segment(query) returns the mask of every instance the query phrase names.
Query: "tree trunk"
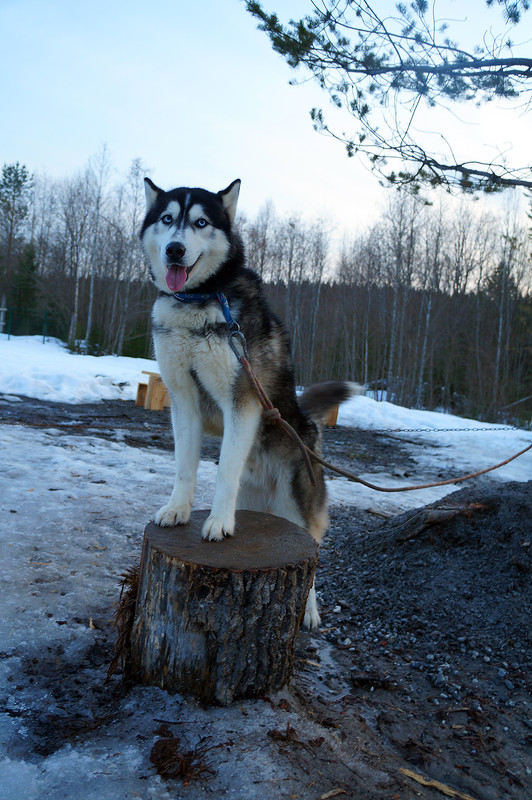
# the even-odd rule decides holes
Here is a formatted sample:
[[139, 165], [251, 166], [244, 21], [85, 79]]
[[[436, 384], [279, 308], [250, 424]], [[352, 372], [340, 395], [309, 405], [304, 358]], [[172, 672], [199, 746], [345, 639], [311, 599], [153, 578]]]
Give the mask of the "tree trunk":
[[506, 302], [507, 278], [508, 265], [504, 260], [501, 265], [501, 288], [499, 302], [497, 342], [492, 395], [492, 414], [496, 415], [498, 410], [499, 402], [499, 387], [501, 363], [501, 357], [503, 344], [504, 322], [504, 314]]
[[[84, 349], [84, 354], [89, 354], [89, 340], [92, 330], [93, 308], [94, 298], [95, 278], [94, 271], [91, 271], [91, 274], [89, 284], [89, 303], [87, 317], [87, 322]], [[91, 269], [94, 270], [94, 265]]]
[[423, 408], [424, 400], [423, 382], [424, 378], [427, 353], [428, 341], [429, 336], [433, 298], [431, 288], [428, 291], [427, 303], [425, 317], [425, 322], [419, 368], [418, 379], [415, 403], [416, 408]]
[[132, 632], [129, 671], [134, 679], [169, 690], [192, 694], [203, 702], [227, 705], [237, 698], [266, 695], [283, 687], [290, 679], [294, 662], [294, 645], [304, 614], [307, 597], [312, 584], [317, 560], [317, 545], [305, 531], [285, 520], [268, 514], [246, 511], [238, 511], [235, 536], [220, 542], [208, 542], [201, 539], [201, 527], [209, 512], [195, 511], [188, 524], [177, 528], [161, 528], [150, 522], [145, 531], [135, 618]]
[[79, 267], [76, 261], [74, 276], [74, 296], [73, 307], [71, 315], [68, 338], [68, 345], [73, 348], [75, 345], [77, 329], [79, 304]]

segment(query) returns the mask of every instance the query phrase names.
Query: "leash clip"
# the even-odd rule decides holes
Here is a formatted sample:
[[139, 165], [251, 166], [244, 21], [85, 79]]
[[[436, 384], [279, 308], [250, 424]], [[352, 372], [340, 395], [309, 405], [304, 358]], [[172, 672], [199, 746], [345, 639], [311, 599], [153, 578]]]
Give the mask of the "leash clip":
[[[229, 332], [228, 338], [229, 344], [238, 361], [240, 362], [244, 356], [249, 361], [249, 355], [247, 349], [247, 343], [238, 323], [234, 322], [234, 324]], [[239, 351], [234, 340], [238, 338], [243, 352], [243, 356]]]

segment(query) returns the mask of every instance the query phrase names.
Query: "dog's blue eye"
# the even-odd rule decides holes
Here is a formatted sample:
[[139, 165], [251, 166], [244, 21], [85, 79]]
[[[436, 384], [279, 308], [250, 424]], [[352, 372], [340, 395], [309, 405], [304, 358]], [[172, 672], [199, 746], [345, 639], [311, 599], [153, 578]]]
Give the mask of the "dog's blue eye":
[[171, 224], [172, 220], [172, 216], [169, 214], [165, 214], [161, 219], [161, 220], [163, 223], [163, 224], [167, 225]]
[[200, 228], [204, 228], [208, 224], [206, 220], [204, 218], [200, 218], [194, 223], [196, 227]]

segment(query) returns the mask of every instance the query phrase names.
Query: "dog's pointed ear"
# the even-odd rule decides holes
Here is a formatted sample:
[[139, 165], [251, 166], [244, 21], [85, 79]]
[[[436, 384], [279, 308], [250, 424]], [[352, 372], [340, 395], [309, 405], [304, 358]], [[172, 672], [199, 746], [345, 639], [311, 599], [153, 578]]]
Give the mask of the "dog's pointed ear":
[[159, 194], [163, 191], [153, 183], [148, 177], [144, 178], [144, 182], [146, 201], [146, 210], [149, 211], [155, 203]]
[[232, 224], [234, 221], [241, 183], [241, 179], [236, 179], [225, 189], [218, 192], [218, 196], [219, 196]]

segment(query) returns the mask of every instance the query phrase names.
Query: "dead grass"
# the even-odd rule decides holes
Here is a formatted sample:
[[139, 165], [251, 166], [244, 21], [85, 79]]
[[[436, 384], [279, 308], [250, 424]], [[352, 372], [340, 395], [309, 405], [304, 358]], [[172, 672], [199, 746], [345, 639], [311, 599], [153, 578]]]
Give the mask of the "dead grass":
[[126, 672], [130, 654], [130, 643], [135, 613], [139, 583], [140, 565], [138, 564], [133, 566], [124, 573], [122, 578], [119, 599], [114, 610], [114, 620], [117, 630], [117, 639], [112, 660], [108, 670], [105, 683], [107, 683], [120, 666]]
[[183, 749], [179, 740], [165, 725], [157, 732], [164, 735], [156, 740], [150, 754], [150, 760], [154, 765], [159, 775], [165, 779], [181, 779], [186, 786], [192, 780], [200, 778], [206, 774], [211, 775], [215, 773], [205, 759], [206, 753], [213, 748], [205, 742], [209, 740], [205, 737], [201, 738], [193, 749]]

